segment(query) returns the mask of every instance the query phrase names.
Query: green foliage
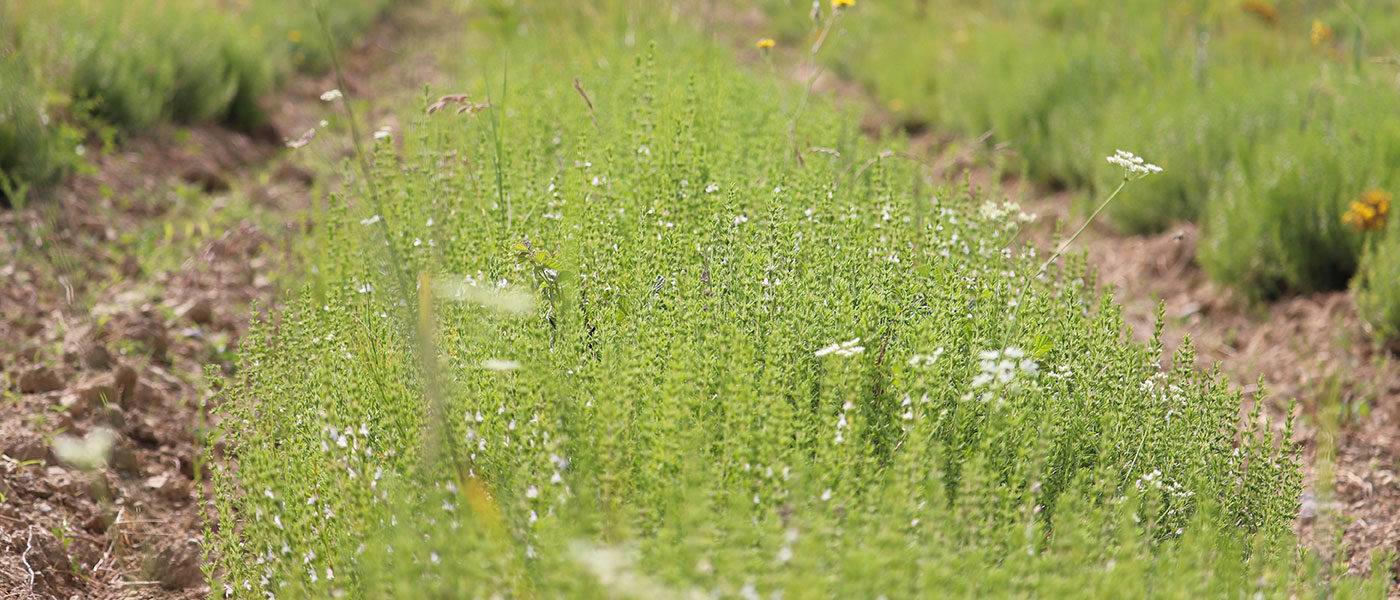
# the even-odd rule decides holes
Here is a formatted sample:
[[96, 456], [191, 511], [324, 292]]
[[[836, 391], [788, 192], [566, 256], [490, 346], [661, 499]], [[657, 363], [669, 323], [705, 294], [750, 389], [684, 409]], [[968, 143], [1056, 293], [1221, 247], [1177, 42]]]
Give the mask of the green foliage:
[[[1114, 223], [1131, 232], [1159, 231], [1180, 220], [1204, 222], [1202, 263], [1218, 280], [1259, 298], [1292, 291], [1344, 288], [1354, 272], [1362, 248], [1357, 237], [1338, 228], [1341, 207], [1369, 186], [1389, 185], [1400, 133], [1385, 117], [1399, 110], [1393, 60], [1369, 60], [1393, 54], [1400, 23], [1386, 3], [1269, 2], [1243, 3], [1234, 0], [1097, 2], [1050, 0], [1036, 2], [891, 0], [859, 3], [842, 22], [843, 50], [823, 54], [828, 65], [871, 88], [901, 119], [974, 136], [992, 131], [989, 143], [1010, 142], [1030, 177], [1055, 185], [1086, 186], [1100, 194], [1117, 184], [1116, 174], [1101, 163], [1117, 147], [1142, 153], [1166, 168], [1160, 182], [1130, 192], [1109, 211]], [[790, 0], [766, 0], [765, 6], [786, 44], [803, 45], [809, 4]]]
[[54, 175], [59, 161], [54, 155], [56, 151], [42, 121], [43, 115], [33, 101], [33, 92], [27, 88], [28, 82], [18, 75], [11, 58], [0, 56], [0, 88], [12, 91], [14, 95], [0, 101], [0, 199], [19, 203], [23, 202], [28, 182], [46, 180]]
[[1400, 344], [1400, 235], [1394, 235], [1395, 226], [1391, 226], [1390, 231], [1368, 245], [1363, 253], [1361, 263], [1354, 286], [1357, 306], [1361, 316], [1371, 324], [1380, 338], [1393, 346]]
[[[259, 100], [296, 68], [319, 73], [328, 63], [326, 41], [309, 3], [255, 0], [233, 4], [203, 0], [193, 2], [76, 0], [6, 3], [0, 18], [0, 80], [6, 91], [0, 102], [0, 171], [17, 185], [46, 184], [72, 166], [76, 139], [93, 131], [65, 131], [76, 126], [115, 126], [127, 132], [163, 123], [216, 120], [251, 129], [264, 122]], [[393, 0], [342, 0], [321, 6], [333, 38], [344, 44], [368, 26]], [[41, 110], [55, 117], [52, 123], [37, 122]]]
[[[420, 115], [372, 150], [373, 187], [335, 196], [321, 220], [313, 277], [278, 321], [256, 324], [222, 422], [232, 466], [215, 465], [217, 586], [233, 597], [692, 597], [1108, 597], [1381, 596], [1384, 580], [1335, 579], [1296, 545], [1291, 529], [1301, 485], [1290, 425], [1277, 432], [1257, 413], [1241, 425], [1238, 394], [1214, 376], [1160, 367], [1160, 348], [1125, 344], [1125, 326], [1112, 299], [1100, 296], [1081, 258], [1072, 258], [1038, 278], [1039, 256], [1005, 247], [1013, 218], [958, 189], [928, 189], [915, 165], [884, 156], [861, 135], [854, 118], [817, 101], [796, 125], [796, 137], [829, 150], [795, 164], [787, 132], [800, 90], [755, 77], [689, 30], [605, 1], [566, 8], [502, 12], [520, 25], [467, 35], [463, 51], [473, 62], [450, 90], [492, 105], [481, 113]], [[575, 76], [585, 85], [598, 119], [574, 88]], [[487, 79], [479, 65], [503, 65]], [[1174, 364], [1194, 364], [1188, 349]]]

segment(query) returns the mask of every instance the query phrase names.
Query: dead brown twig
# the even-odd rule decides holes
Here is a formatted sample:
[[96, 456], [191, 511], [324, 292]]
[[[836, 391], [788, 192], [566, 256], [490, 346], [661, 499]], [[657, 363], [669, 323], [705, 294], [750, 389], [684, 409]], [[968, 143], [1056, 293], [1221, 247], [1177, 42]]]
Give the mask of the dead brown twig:
[[584, 90], [579, 78], [575, 77], [573, 81], [574, 88], [580, 95], [588, 106], [590, 118], [596, 130], [601, 132], [601, 128], [595, 114], [595, 108], [589, 97]]

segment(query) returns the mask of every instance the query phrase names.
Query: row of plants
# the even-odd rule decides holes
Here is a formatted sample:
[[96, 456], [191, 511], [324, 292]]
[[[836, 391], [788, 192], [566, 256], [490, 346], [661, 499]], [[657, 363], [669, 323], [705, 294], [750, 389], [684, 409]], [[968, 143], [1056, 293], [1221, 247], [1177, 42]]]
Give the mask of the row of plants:
[[[1137, 147], [1169, 168], [1157, 184], [1109, 209], [1113, 222], [1128, 232], [1157, 232], [1183, 220], [1202, 224], [1198, 261], [1216, 280], [1259, 300], [1294, 292], [1355, 288], [1366, 316], [1384, 337], [1400, 336], [1400, 284], [1395, 276], [1400, 239], [1385, 228], [1390, 194], [1400, 188], [1400, 173], [1392, 168], [1400, 154], [1400, 129], [1389, 116], [1400, 113], [1400, 91], [1396, 87], [1400, 23], [1390, 2], [1234, 0], [1134, 0], [1110, 3], [1058, 0], [1028, 3], [991, 0], [861, 2], [858, 18], [846, 19], [834, 33], [863, 41], [820, 56], [832, 70], [869, 88], [903, 121], [974, 137], [990, 132], [988, 144], [1008, 142], [1026, 176], [1048, 184], [1080, 188], [1101, 194], [1115, 183], [1094, 158], [1119, 146]], [[779, 43], [804, 48], [813, 29], [809, 2], [762, 0]]]
[[[850, 115], [777, 77], [738, 68], [734, 53], [647, 2], [602, 0], [565, 6], [543, 1], [493, 4], [466, 33], [453, 87], [427, 94], [400, 131], [376, 134], [348, 188], [325, 205], [305, 285], [278, 318], [256, 324], [219, 420], [229, 463], [215, 465], [210, 574], [214, 590], [233, 598], [534, 597], [605, 598], [1246, 597], [1382, 597], [1385, 565], [1369, 580], [1344, 577], [1300, 547], [1291, 530], [1302, 484], [1290, 424], [1238, 416], [1239, 394], [1213, 375], [1162, 367], [1161, 345], [1129, 345], [1123, 321], [1080, 257], [1047, 257], [1012, 243], [1023, 215], [1012, 205], [933, 183], [919, 165], [899, 158], [903, 140], [870, 141]], [[1116, 166], [1096, 160], [1129, 199], [1158, 185], [1146, 163], [1119, 153]]]
[[338, 41], [346, 43], [370, 24], [393, 0], [340, 0], [315, 6], [310, 2], [289, 3], [278, 0], [241, 0], [237, 2], [141, 0], [114, 2], [103, 0], [21, 0], [0, 7], [0, 103], [0, 197], [20, 203], [30, 187], [41, 186], [82, 165], [92, 140], [109, 146], [115, 136], [169, 122], [222, 121], [250, 130], [265, 121], [259, 101], [294, 71], [321, 71], [329, 67], [325, 29]]

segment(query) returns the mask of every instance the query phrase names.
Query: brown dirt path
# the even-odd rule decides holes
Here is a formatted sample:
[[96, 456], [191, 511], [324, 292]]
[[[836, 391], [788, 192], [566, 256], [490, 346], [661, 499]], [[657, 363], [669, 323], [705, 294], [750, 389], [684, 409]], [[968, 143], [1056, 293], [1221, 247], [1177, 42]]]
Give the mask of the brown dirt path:
[[[1350, 573], [1369, 574], [1373, 554], [1400, 550], [1400, 368], [1400, 359], [1377, 346], [1347, 291], [1290, 296], [1265, 305], [1254, 305], [1212, 281], [1195, 261], [1197, 234], [1194, 224], [1178, 224], [1162, 234], [1147, 236], [1123, 235], [1102, 220], [1094, 223], [1069, 251], [1085, 252], [1101, 283], [1113, 292], [1137, 341], [1147, 341], [1152, 333], [1159, 301], [1165, 309], [1164, 346], [1170, 355], [1189, 338], [1196, 352], [1196, 366], [1206, 371], [1219, 364], [1222, 374], [1243, 392], [1242, 416], [1263, 390], [1268, 395], [1271, 418], [1281, 419], [1290, 399], [1299, 400], [1298, 441], [1304, 445], [1305, 488], [1297, 527], [1312, 548], [1329, 557], [1339, 528]], [[997, 166], [1015, 162], [1015, 143], [1000, 142], [992, 131], [976, 140], [926, 132], [921, 124], [898, 123], [884, 112], [882, 103], [857, 84], [823, 71], [815, 81], [815, 93], [858, 108], [865, 114], [864, 129], [871, 134], [902, 130], [910, 134], [913, 157], [930, 165], [934, 179], [955, 184], [966, 182], [981, 191], [977, 196], [1015, 201], [1041, 219], [1022, 236], [1024, 242], [1048, 249], [1056, 221], [1069, 233], [1080, 227], [1086, 216], [1074, 192], [1049, 190], [1001, 173]], [[766, 18], [758, 8], [737, 9], [732, 3], [718, 2], [693, 11], [691, 16], [761, 69], [761, 56], [752, 43], [766, 34]], [[778, 48], [773, 59], [794, 80], [805, 83], [814, 74], [800, 51]], [[1400, 598], [1399, 569], [1392, 573], [1392, 597]], [[835, 39], [827, 44], [857, 43], [849, 39]], [[1134, 185], [1152, 185], [1150, 178]]]
[[[297, 250], [314, 224], [308, 217], [323, 189], [336, 186], [337, 163], [349, 150], [343, 132], [324, 132], [306, 148], [289, 153], [277, 137], [295, 138], [334, 115], [318, 96], [335, 85], [332, 75], [295, 80], [266, 104], [278, 135], [256, 138], [213, 125], [163, 128], [125, 141], [115, 153], [94, 157], [94, 172], [72, 177], [50, 196], [25, 210], [0, 213], [0, 503], [0, 598], [202, 598], [208, 596], [202, 557], [204, 437], [217, 390], [236, 369], [233, 351], [250, 320], [250, 310], [272, 307], [299, 270]], [[441, 79], [434, 64], [461, 25], [460, 16], [431, 0], [402, 3], [346, 55], [347, 95], [356, 100], [366, 129], [397, 125], [389, 106], [410, 107], [425, 84]], [[87, 474], [57, 459], [53, 443], [65, 435], [81, 438], [103, 429], [116, 433], [109, 466]]]

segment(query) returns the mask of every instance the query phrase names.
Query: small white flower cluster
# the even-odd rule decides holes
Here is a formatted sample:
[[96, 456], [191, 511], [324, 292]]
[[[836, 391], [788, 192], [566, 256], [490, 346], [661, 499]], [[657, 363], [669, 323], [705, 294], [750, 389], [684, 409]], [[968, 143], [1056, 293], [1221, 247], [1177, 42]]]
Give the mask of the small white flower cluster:
[[1036, 215], [1026, 213], [1021, 211], [1020, 205], [1014, 202], [1007, 201], [999, 204], [993, 201], [989, 200], [980, 205], [978, 213], [983, 219], [996, 223], [1004, 222], [1004, 227], [1012, 228], [1018, 223], [1029, 223], [1037, 219]]
[[1151, 163], [1147, 163], [1141, 158], [1129, 152], [1120, 149], [1112, 156], [1107, 157], [1106, 161], [1124, 169], [1125, 178], [1140, 178], [1149, 175], [1162, 172], [1160, 167]]
[[1158, 470], [1154, 470], [1141, 476], [1135, 483], [1135, 487], [1140, 491], [1145, 491], [1150, 488], [1161, 489], [1163, 485], [1162, 478], [1162, 473]]
[[836, 425], [836, 433], [833, 439], [833, 444], [840, 444], [844, 442], [845, 438], [843, 430], [850, 430], [850, 424], [847, 417], [847, 413], [855, 407], [849, 400], [843, 404], [841, 413], [839, 413]]
[[981, 371], [973, 380], [971, 385], [975, 388], [986, 386], [995, 383], [1006, 384], [1011, 382], [1019, 371], [1033, 377], [1038, 374], [1038, 364], [1033, 360], [1026, 358], [1023, 350], [1013, 346], [999, 351], [995, 350], [984, 351], [979, 354]]
[[794, 556], [792, 545], [799, 539], [799, 532], [794, 528], [790, 528], [785, 532], [784, 539], [785, 542], [778, 552], [775, 558], [778, 564], [785, 564], [791, 561]]
[[933, 366], [945, 351], [944, 347], [939, 347], [931, 353], [927, 355], [919, 354], [913, 355], [908, 362], [909, 366], [915, 368], [925, 368]]
[[332, 102], [343, 97], [341, 90], [337, 89], [331, 89], [321, 94], [319, 99], [325, 102]]
[[815, 356], [821, 357], [830, 354], [847, 357], [854, 356], [863, 353], [865, 348], [859, 345], [861, 339], [857, 337], [851, 340], [845, 342], [833, 343], [814, 352]]

